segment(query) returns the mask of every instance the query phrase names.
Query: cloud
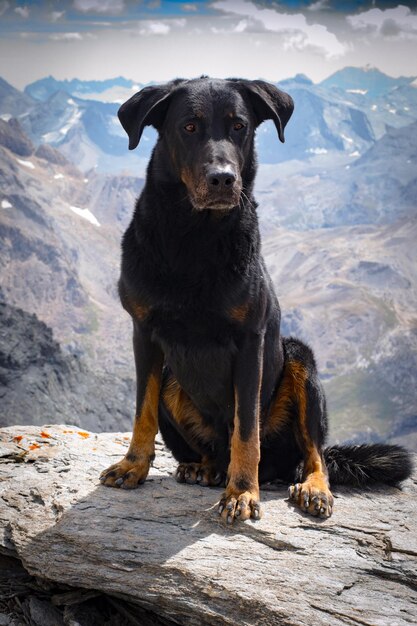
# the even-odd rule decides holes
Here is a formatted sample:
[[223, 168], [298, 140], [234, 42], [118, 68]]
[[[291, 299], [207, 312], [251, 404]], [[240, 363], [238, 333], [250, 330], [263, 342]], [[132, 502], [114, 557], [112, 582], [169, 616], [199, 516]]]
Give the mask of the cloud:
[[307, 10], [312, 11], [319, 11], [324, 10], [329, 8], [329, 0], [319, 0], [307, 6]]
[[173, 27], [177, 27], [182, 28], [187, 24], [186, 19], [182, 18], [177, 19], [173, 19], [169, 20], [169, 23], [165, 21], [151, 21], [146, 20], [139, 23], [139, 27], [137, 31], [132, 32], [133, 35], [143, 35], [147, 36], [158, 35], [168, 35], [171, 31]]
[[181, 9], [184, 11], [193, 12], [197, 11], [198, 9], [197, 5], [193, 3], [185, 3], [181, 5]]
[[347, 20], [354, 29], [363, 31], [370, 34], [380, 35], [389, 38], [412, 38], [417, 37], [417, 15], [412, 12], [408, 6], [400, 5], [394, 8], [383, 10], [376, 8], [371, 9], [363, 13], [347, 16]]
[[30, 10], [28, 6], [24, 5], [26, 6], [21, 7], [17, 7], [14, 9], [15, 13], [19, 14], [22, 18], [27, 19], [28, 19], [30, 14]]
[[63, 41], [67, 42], [74, 41], [79, 41], [83, 39], [83, 36], [78, 32], [67, 32], [63, 33], [54, 33], [50, 35], [49, 34], [49, 39], [53, 40], [54, 41]]
[[55, 22], [57, 21], [65, 15], [65, 11], [53, 11], [49, 14], [49, 18], [51, 22]]
[[240, 21], [240, 29], [236, 32], [243, 32], [243, 30], [261, 30], [279, 33], [285, 37], [284, 44], [285, 49], [303, 50], [309, 48], [320, 52], [328, 58], [343, 56], [347, 51], [347, 47], [332, 33], [323, 24], [309, 24], [304, 15], [283, 13], [271, 8], [265, 8], [259, 7], [252, 2], [244, 0], [217, 0], [211, 4], [211, 8], [247, 19], [245, 29]]
[[118, 14], [122, 12], [125, 8], [124, 0], [74, 0], [73, 6], [77, 10], [86, 13], [93, 12], [97, 13]]

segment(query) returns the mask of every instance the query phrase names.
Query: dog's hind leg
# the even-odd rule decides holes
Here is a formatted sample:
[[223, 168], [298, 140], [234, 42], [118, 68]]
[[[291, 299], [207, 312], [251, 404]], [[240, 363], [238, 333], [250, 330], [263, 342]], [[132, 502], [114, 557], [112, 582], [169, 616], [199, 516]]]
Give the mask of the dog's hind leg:
[[216, 462], [216, 441], [218, 437], [213, 427], [205, 421], [190, 398], [184, 391], [174, 377], [165, 373], [164, 380], [162, 385], [159, 409], [159, 428], [165, 443], [179, 463], [175, 476], [177, 481], [204, 486], [217, 486], [223, 484], [225, 479], [225, 471], [221, 470]]
[[[280, 386], [291, 401], [293, 408], [293, 426], [295, 438], [304, 459], [302, 476], [301, 481], [289, 487], [290, 499], [294, 501], [302, 510], [315, 516], [328, 517], [332, 514], [333, 498], [329, 486], [327, 471], [323, 456], [323, 446], [326, 434], [327, 424], [325, 396], [319, 381], [313, 355], [310, 349], [298, 340], [288, 339], [284, 341], [285, 351], [285, 363], [284, 376]], [[278, 390], [277, 402], [280, 399]]]

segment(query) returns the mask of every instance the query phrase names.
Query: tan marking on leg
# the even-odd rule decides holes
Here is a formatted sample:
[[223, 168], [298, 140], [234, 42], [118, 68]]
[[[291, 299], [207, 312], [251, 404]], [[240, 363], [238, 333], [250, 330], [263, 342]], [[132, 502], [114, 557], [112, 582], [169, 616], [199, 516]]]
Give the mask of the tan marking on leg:
[[201, 415], [190, 398], [180, 386], [178, 382], [175, 378], [171, 378], [162, 391], [162, 398], [172, 416], [181, 429], [184, 437], [189, 445], [196, 449], [195, 444], [200, 440], [209, 443], [215, 438], [215, 433], [214, 429], [204, 422]]
[[234, 428], [231, 440], [231, 458], [228, 470], [228, 482], [219, 507], [219, 512], [228, 523], [232, 523], [235, 518], [243, 521], [251, 517], [256, 519], [260, 518], [259, 489], [258, 470], [260, 458], [259, 423], [259, 391], [256, 411], [257, 417], [251, 434], [247, 441], [242, 440], [240, 436], [239, 407], [238, 398], [235, 390], [235, 405]]
[[135, 417], [132, 436], [128, 452], [122, 460], [103, 471], [100, 478], [103, 484], [110, 486], [129, 488], [135, 488], [145, 480], [155, 453], [155, 438], [158, 431], [158, 409], [160, 385], [160, 374], [152, 373], [148, 379], [146, 390], [140, 413]]
[[266, 420], [263, 426], [262, 433], [262, 438], [272, 435], [277, 434], [288, 421], [292, 403], [296, 401], [297, 397], [296, 389], [297, 387], [297, 379], [300, 375], [299, 372], [297, 376], [297, 367], [293, 367], [294, 362], [289, 361], [285, 366], [283, 376], [279, 386], [275, 400], [273, 402]]
[[330, 491], [326, 467], [316, 445], [309, 434], [307, 420], [307, 396], [306, 389], [307, 371], [301, 363], [293, 361], [289, 362], [296, 400], [298, 405], [298, 437], [304, 456], [303, 482], [290, 487], [290, 497], [305, 511], [315, 516], [326, 517], [331, 515], [333, 503], [333, 497]]

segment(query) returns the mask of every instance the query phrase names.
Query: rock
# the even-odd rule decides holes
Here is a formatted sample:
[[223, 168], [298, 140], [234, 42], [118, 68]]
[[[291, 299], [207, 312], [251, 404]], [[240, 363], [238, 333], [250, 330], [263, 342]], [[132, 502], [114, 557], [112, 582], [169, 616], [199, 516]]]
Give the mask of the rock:
[[34, 150], [34, 146], [28, 137], [24, 134], [19, 122], [16, 118], [12, 118], [7, 121], [0, 119], [0, 145], [4, 146], [10, 150], [15, 154], [19, 156], [30, 156]]
[[45, 160], [53, 164], [62, 166], [66, 166], [70, 163], [63, 154], [48, 144], [41, 144], [37, 149], [35, 153], [37, 157]]
[[64, 421], [74, 414], [74, 422], [98, 429], [104, 427], [117, 429], [130, 422], [130, 411], [122, 400], [133, 389], [129, 381], [119, 380], [114, 382], [110, 374], [105, 375], [90, 370], [83, 359], [76, 354], [64, 353], [59, 343], [55, 340], [51, 329], [34, 315], [1, 301], [0, 292], [0, 395], [2, 406], [0, 418], [0, 427], [16, 422], [22, 423], [41, 424], [47, 419], [54, 421]]
[[176, 465], [158, 441], [156, 461], [145, 484], [137, 490], [125, 491], [102, 487], [98, 480], [100, 471], [123, 456], [129, 444], [130, 433], [91, 433], [71, 426], [15, 427], [0, 430], [0, 550], [10, 557], [18, 557], [30, 574], [42, 579], [110, 594], [116, 602], [127, 601], [182, 625], [225, 625], [238, 624], [312, 626], [358, 624], [396, 626], [417, 623], [417, 608], [412, 596], [417, 587], [417, 554], [416, 477], [405, 482], [403, 489], [376, 487], [364, 491], [338, 488], [334, 514], [329, 520], [315, 520], [294, 509], [287, 499], [285, 486], [275, 485], [275, 491], [262, 490], [264, 518], [225, 527], [216, 512], [221, 490], [177, 484], [171, 475]]

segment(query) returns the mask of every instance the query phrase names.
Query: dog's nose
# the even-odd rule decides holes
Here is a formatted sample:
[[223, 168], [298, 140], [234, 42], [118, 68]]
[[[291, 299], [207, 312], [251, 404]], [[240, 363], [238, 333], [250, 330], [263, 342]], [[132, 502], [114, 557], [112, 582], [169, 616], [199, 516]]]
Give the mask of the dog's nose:
[[209, 172], [207, 176], [207, 182], [210, 187], [218, 187], [218, 189], [232, 187], [232, 186], [236, 179], [236, 176], [232, 170], [226, 169], [228, 170], [221, 170]]

